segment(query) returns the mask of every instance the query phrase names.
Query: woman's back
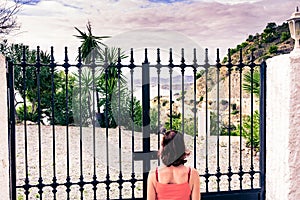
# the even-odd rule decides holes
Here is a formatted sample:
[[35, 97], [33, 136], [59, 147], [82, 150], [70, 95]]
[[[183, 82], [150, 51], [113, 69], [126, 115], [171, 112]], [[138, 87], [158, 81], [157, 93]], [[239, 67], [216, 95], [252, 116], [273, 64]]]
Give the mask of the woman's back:
[[157, 168], [156, 170], [159, 182], [163, 184], [180, 184], [188, 182], [188, 175], [190, 172], [190, 168], [183, 165], [176, 167], [173, 166]]
[[199, 174], [196, 169], [183, 166], [186, 162], [185, 158], [190, 155], [190, 151], [186, 149], [184, 142], [184, 138], [182, 134], [177, 131], [171, 130], [164, 132], [164, 133], [159, 154], [158, 154], [164, 166], [156, 169], [155, 171], [151, 171], [148, 176], [147, 193], [147, 200], [200, 200], [200, 181]]
[[189, 182], [191, 169], [184, 166], [180, 166], [176, 167], [170, 166], [172, 167], [165, 167], [160, 169], [159, 171], [157, 168], [155, 173], [156, 179], [156, 195], [158, 200], [171, 200], [169, 199], [176, 200], [190, 200], [191, 190]]

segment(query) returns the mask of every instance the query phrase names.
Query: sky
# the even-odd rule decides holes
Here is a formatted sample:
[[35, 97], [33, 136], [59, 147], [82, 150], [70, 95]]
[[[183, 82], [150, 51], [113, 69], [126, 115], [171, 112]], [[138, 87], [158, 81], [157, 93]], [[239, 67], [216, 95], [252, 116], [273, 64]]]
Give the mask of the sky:
[[[73, 35], [79, 35], [74, 26], [85, 32], [87, 21], [91, 22], [93, 34], [97, 36], [112, 36], [102, 41], [110, 46], [121, 47], [127, 54], [131, 48], [142, 55], [143, 48], [148, 48], [150, 53], [153, 53], [152, 63], [156, 61], [155, 56], [155, 50], [159, 47], [166, 54], [172, 47], [174, 53], [180, 58], [181, 48], [185, 48], [185, 55], [190, 59], [186, 62], [193, 61], [193, 49], [197, 48], [197, 54], [203, 54], [203, 49], [208, 48], [211, 62], [215, 62], [216, 49], [220, 47], [221, 55], [224, 55], [228, 48], [234, 48], [238, 44], [244, 41], [251, 34], [261, 33], [268, 22], [275, 22], [280, 25], [288, 19], [295, 10], [296, 6], [300, 6], [300, 2], [295, 0], [171, 0], [32, 0], [29, 4], [27, 0], [22, 0], [24, 3], [17, 19], [21, 26], [20, 30], [8, 36], [9, 41], [15, 43], [23, 43], [33, 48], [40, 46], [42, 50], [50, 51], [50, 47], [54, 46], [55, 57], [57, 62], [62, 62], [64, 47], [69, 47], [70, 60], [75, 60], [78, 48], [81, 44], [79, 39]], [[142, 62], [141, 56], [135, 62]], [[199, 61], [203, 60], [203, 56], [199, 56]]]

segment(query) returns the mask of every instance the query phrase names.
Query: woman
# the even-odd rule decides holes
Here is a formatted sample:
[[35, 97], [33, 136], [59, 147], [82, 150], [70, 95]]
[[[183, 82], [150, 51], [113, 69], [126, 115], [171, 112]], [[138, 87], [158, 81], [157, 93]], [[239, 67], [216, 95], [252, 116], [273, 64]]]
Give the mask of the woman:
[[170, 130], [165, 133], [162, 140], [161, 147], [159, 155], [164, 166], [157, 168], [149, 173], [147, 187], [147, 200], [200, 200], [200, 180], [199, 175], [196, 169], [189, 167], [183, 166], [186, 162], [185, 158], [191, 153], [186, 150], [184, 142], [183, 134], [173, 130]]

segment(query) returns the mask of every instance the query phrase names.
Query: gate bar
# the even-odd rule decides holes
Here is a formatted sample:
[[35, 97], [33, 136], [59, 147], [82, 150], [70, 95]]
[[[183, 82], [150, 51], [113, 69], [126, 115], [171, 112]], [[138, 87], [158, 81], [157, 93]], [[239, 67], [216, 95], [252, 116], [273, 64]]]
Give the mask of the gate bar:
[[143, 114], [142, 119], [143, 125], [142, 129], [143, 135], [143, 151], [146, 158], [144, 159], [143, 164], [143, 197], [145, 198], [147, 195], [147, 182], [148, 174], [150, 170], [150, 158], [148, 158], [148, 152], [150, 152], [150, 72], [148, 59], [147, 54], [147, 47], [145, 50], [145, 60], [143, 64], [142, 65], [142, 95], [143, 97], [142, 102]]
[[15, 116], [14, 95], [14, 74], [13, 63], [12, 61], [8, 61], [8, 77], [9, 97], [9, 134], [8, 132], [9, 140], [9, 154], [10, 166], [9, 170], [10, 174], [10, 199], [12, 200], [16, 200], [16, 157], [15, 132], [16, 134], [15, 127]]
[[267, 66], [265, 61], [264, 60], [261, 64], [260, 71], [260, 155], [260, 188], [261, 186], [260, 200], [265, 200], [266, 196], [265, 197], [266, 184], [265, 180], [266, 176], [266, 127], [266, 91], [267, 93], [266, 84], [266, 74]]

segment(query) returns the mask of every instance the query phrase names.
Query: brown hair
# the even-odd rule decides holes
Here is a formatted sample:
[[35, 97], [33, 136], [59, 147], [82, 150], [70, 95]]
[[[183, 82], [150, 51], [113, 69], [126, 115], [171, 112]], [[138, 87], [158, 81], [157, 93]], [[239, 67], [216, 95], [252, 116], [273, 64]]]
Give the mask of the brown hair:
[[164, 164], [169, 167], [170, 166], [178, 166], [187, 162], [186, 161], [185, 159], [190, 153], [186, 148], [185, 146], [183, 134], [177, 131], [173, 130], [168, 130], [170, 131], [166, 131], [163, 137], [161, 144], [161, 149], [159, 153], [159, 157], [160, 156], [163, 163]]

